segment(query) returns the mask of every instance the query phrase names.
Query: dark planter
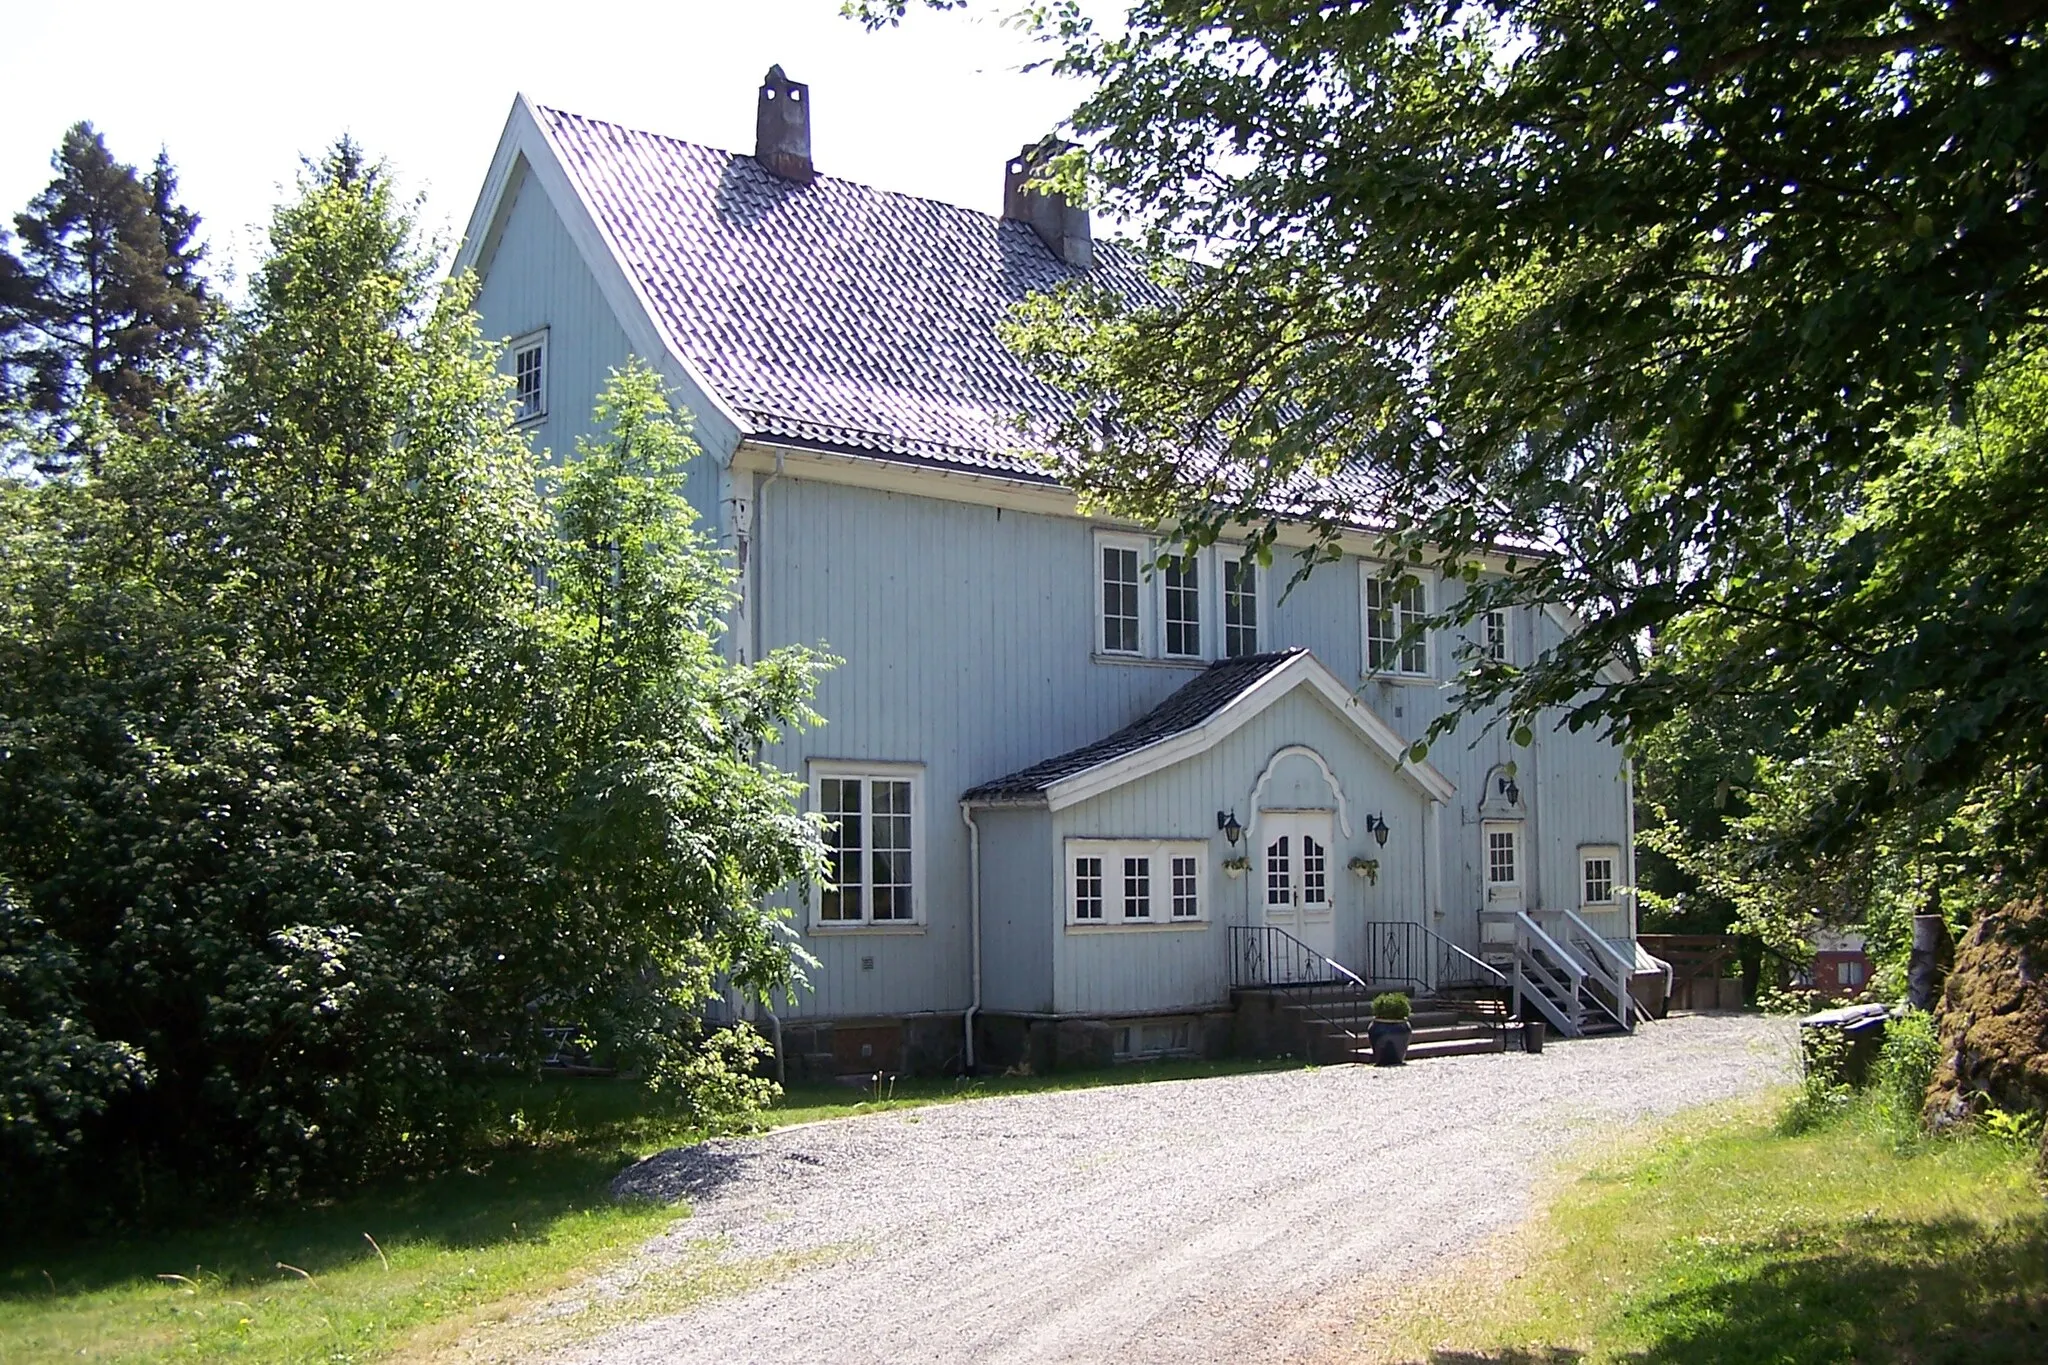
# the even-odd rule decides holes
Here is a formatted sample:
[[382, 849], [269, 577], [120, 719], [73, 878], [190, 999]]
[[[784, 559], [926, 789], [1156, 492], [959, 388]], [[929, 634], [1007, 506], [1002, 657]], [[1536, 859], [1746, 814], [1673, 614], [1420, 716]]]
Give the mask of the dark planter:
[[1540, 1054], [1543, 1050], [1546, 1034], [1546, 1023], [1540, 1018], [1530, 1018], [1523, 1021], [1524, 1051], [1531, 1054]]
[[1376, 1066], [1404, 1066], [1413, 1028], [1408, 1020], [1375, 1019], [1368, 1027], [1368, 1038]]

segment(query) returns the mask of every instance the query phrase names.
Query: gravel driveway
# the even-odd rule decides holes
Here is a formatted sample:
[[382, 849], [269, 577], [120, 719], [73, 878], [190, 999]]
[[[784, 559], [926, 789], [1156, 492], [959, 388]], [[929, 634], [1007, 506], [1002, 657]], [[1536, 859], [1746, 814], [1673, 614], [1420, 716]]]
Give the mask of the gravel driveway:
[[1538, 1058], [1518, 1054], [1433, 1060], [1394, 1071], [1342, 1067], [993, 1099], [834, 1122], [664, 1154], [632, 1168], [620, 1182], [692, 1200], [696, 1214], [646, 1253], [660, 1258], [705, 1237], [726, 1237], [736, 1257], [831, 1251], [811, 1267], [742, 1295], [614, 1331], [577, 1347], [570, 1359], [612, 1362], [1270, 1361], [1315, 1358], [1361, 1309], [1393, 1243], [1405, 1275], [1432, 1268], [1521, 1218], [1550, 1153], [1602, 1130], [1748, 1092], [1792, 1076], [1792, 1028], [1784, 1020], [1694, 1015], [1645, 1026], [1637, 1036], [1555, 1044]]

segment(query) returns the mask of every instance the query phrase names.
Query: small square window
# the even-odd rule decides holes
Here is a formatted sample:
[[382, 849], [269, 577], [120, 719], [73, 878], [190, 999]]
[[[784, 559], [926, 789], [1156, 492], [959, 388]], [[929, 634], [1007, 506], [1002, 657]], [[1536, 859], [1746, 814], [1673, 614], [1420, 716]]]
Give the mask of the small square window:
[[1617, 846], [1582, 846], [1580, 850], [1581, 880], [1581, 903], [1584, 908], [1611, 909], [1619, 903], [1621, 872], [1621, 849]]
[[515, 422], [535, 421], [545, 417], [547, 412], [547, 332], [541, 331], [514, 340], [508, 348], [514, 380]]

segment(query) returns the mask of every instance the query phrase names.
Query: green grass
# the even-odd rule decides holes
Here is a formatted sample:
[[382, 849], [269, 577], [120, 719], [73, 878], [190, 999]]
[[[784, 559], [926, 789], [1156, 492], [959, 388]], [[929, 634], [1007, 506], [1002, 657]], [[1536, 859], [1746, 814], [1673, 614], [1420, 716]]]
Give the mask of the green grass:
[[[373, 1189], [339, 1200], [143, 1236], [0, 1251], [0, 1360], [12, 1365], [59, 1361], [226, 1360], [321, 1363], [431, 1358], [610, 1266], [676, 1219], [675, 1208], [614, 1205], [605, 1195], [610, 1177], [634, 1158], [704, 1136], [629, 1083], [581, 1078], [504, 1087], [502, 1129], [465, 1169]], [[777, 1126], [1003, 1094], [1228, 1074], [1277, 1064], [1165, 1063], [1044, 1077], [901, 1081], [879, 1093], [838, 1086], [795, 1087], [766, 1119]], [[686, 1259], [657, 1283], [637, 1285], [632, 1304], [607, 1303], [588, 1318], [610, 1320], [627, 1311], [670, 1311], [707, 1294], [735, 1292], [798, 1267], [778, 1261], [742, 1264], [709, 1253]]]
[[1687, 1119], [1609, 1155], [1565, 1183], [1542, 1216], [1496, 1264], [1415, 1290], [1372, 1330], [1360, 1354], [1377, 1360], [1428, 1361], [1434, 1365], [1635, 1362], [1645, 1365], [1834, 1365], [1835, 1361], [1992, 1364], [2048, 1361], [2048, 1210], [2025, 1148], [1985, 1137], [1901, 1143], [1865, 1099], [1819, 1126], [1798, 1132], [1781, 1121], [1777, 1101]]

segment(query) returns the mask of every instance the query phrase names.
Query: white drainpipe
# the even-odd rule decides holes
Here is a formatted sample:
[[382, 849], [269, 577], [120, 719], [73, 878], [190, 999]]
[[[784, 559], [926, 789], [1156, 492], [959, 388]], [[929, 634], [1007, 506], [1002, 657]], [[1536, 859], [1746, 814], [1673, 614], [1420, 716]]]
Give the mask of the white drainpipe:
[[963, 820], [970, 832], [970, 912], [971, 934], [971, 1002], [963, 1017], [964, 1043], [964, 1069], [971, 1074], [975, 1065], [974, 1022], [982, 1004], [981, 919], [981, 894], [979, 842], [979, 831], [969, 804], [963, 801], [960, 808]]

